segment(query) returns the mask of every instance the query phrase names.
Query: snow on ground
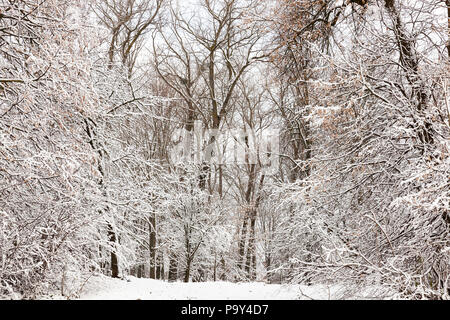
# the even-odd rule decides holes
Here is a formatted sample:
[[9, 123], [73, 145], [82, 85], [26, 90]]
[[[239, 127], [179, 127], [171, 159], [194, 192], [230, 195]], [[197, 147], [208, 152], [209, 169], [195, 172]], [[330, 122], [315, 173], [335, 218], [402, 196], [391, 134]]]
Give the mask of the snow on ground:
[[179, 300], [184, 299], [188, 300], [193, 299], [216, 300], [239, 299], [296, 299], [299, 292], [292, 287], [277, 285], [269, 285], [262, 283], [241, 283], [219, 282], [198, 282], [194, 283], [172, 282], [171, 283], [157, 280], [129, 277], [127, 282], [126, 280], [110, 279], [113, 281], [102, 282], [102, 287], [98, 287], [93, 291], [81, 294], [80, 298], [89, 300], [92, 299], [140, 299], [144, 300], [148, 299]]
[[337, 286], [316, 285], [310, 286], [268, 284], [260, 282], [246, 283], [214, 282], [193, 283], [171, 282], [141, 278], [129, 277], [125, 280], [102, 277], [93, 277], [86, 284], [78, 298], [82, 300], [135, 300], [139, 299], [144, 300], [256, 300], [281, 300], [304, 299], [323, 299], [321, 300], [346, 298], [357, 299], [370, 299], [373, 292], [362, 295], [344, 296], [344, 292], [341, 287]]

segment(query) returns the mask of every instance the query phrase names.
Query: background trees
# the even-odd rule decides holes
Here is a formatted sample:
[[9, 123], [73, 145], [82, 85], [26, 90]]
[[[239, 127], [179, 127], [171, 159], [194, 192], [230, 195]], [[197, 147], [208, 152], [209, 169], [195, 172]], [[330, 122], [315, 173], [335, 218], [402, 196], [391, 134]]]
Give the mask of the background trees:
[[[321, 72], [313, 74], [319, 80], [306, 81], [317, 94], [311, 95], [307, 115], [302, 118], [310, 124], [311, 158], [305, 163], [310, 169], [308, 178], [298, 180], [287, 189], [293, 188], [291, 201], [303, 215], [311, 215], [311, 229], [319, 227], [306, 242], [304, 254], [297, 253], [295, 261], [303, 272], [300, 279], [307, 279], [304, 274], [314, 274], [323, 277], [346, 270], [342, 280], [374, 279], [375, 283], [388, 283], [407, 295], [443, 296], [448, 294], [448, 266], [441, 268], [449, 260], [441, 248], [448, 246], [448, 225], [444, 207], [448, 207], [447, 179], [440, 175], [449, 169], [428, 171], [426, 183], [423, 179], [423, 167], [439, 168], [443, 161], [448, 161], [448, 123], [445, 118], [445, 101], [432, 98], [442, 95], [445, 90], [439, 74], [436, 79], [427, 72], [448, 63], [444, 43], [434, 32], [437, 28], [429, 17], [443, 8], [440, 2], [413, 3], [406, 4], [394, 1], [365, 2], [364, 7], [342, 9], [348, 16], [328, 21], [327, 29], [316, 36], [322, 41], [311, 44], [306, 26], [287, 40], [291, 46], [303, 48], [301, 40], [310, 46], [320, 62], [314, 70], [321, 68]], [[431, 183], [439, 190], [432, 201], [434, 206], [420, 207], [412, 204], [426, 195], [427, 183]], [[296, 21], [302, 26], [309, 22], [313, 8], [307, 16], [292, 3], [280, 5], [285, 10], [298, 10], [302, 12]], [[306, 221], [288, 224], [298, 236], [309, 225]], [[306, 80], [298, 75], [296, 79], [300, 86]], [[319, 250], [307, 248], [315, 244], [319, 244]], [[288, 24], [293, 23], [281, 15], [281, 20]], [[327, 40], [326, 49], [320, 43]], [[416, 17], [411, 22], [407, 15]]]
[[83, 37], [90, 33], [78, 22], [77, 16], [69, 2], [61, 1], [2, 1], [0, 7], [0, 133], [0, 181], [1, 188], [0, 245], [0, 290], [4, 293], [28, 293], [38, 289], [40, 285], [63, 281], [66, 273], [90, 268], [96, 262], [90, 260], [89, 250], [93, 245], [91, 222], [98, 222], [99, 216], [95, 214], [97, 190], [93, 181], [98, 173], [93, 166], [93, 158], [83, 132], [83, 119], [91, 113], [98, 99], [92, 87], [89, 75], [90, 62], [88, 51], [91, 45], [90, 40]]

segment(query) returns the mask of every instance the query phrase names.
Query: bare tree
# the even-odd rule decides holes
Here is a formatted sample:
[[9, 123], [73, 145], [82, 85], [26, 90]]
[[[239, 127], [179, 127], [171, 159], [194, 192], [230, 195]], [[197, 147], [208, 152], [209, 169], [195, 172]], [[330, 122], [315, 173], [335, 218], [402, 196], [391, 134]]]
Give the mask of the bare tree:
[[156, 25], [159, 19], [159, 14], [165, 0], [154, 0], [150, 1], [134, 0], [104, 0], [96, 3], [93, 7], [94, 11], [102, 23], [110, 32], [110, 40], [108, 50], [109, 69], [114, 65], [115, 57], [118, 57], [120, 63], [127, 68], [129, 77], [132, 73], [139, 53], [143, 46], [145, 36], [150, 30], [150, 26]]

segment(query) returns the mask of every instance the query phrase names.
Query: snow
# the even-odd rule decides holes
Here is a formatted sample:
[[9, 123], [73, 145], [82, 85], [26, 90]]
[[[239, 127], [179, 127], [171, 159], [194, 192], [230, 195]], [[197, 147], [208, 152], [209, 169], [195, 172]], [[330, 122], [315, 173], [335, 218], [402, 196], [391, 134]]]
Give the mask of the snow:
[[[261, 282], [244, 283], [218, 282], [198, 282], [194, 283], [170, 282], [141, 278], [129, 277], [125, 280], [108, 278], [103, 276], [98, 276], [90, 279], [85, 285], [79, 296], [74, 298], [82, 300], [297, 300], [308, 300], [312, 299], [316, 300], [341, 299], [368, 299], [373, 298], [374, 291], [365, 289], [363, 293], [348, 295], [348, 291], [343, 290], [342, 286], [313, 285], [309, 286], [304, 285], [268, 284]], [[52, 299], [60, 299], [64, 297], [53, 296]]]
[[299, 292], [292, 287], [280, 285], [270, 285], [263, 283], [241, 283], [219, 282], [188, 283], [178, 282], [166, 282], [157, 280], [129, 277], [128, 280], [111, 279], [106, 282], [101, 282], [103, 286], [80, 296], [81, 299], [89, 300], [94, 299], [121, 299], [126, 300], [131, 299], [154, 300], [152, 299], [177, 300], [204, 299], [202, 300], [253, 299], [263, 300], [272, 299], [296, 299]]

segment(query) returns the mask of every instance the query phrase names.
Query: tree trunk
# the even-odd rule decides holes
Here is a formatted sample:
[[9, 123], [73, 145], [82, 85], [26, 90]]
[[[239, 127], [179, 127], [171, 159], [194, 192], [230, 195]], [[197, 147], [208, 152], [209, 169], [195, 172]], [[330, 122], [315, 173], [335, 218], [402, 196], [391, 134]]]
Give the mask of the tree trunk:
[[[113, 248], [111, 252], [111, 276], [114, 278], [118, 278], [119, 270], [118, 262], [118, 258], [116, 252], [116, 235], [111, 224], [107, 224], [107, 232], [108, 238]], [[85, 130], [89, 139], [89, 144], [93, 150], [97, 150], [99, 156], [99, 160], [103, 158], [103, 153], [101, 149], [96, 147], [95, 141], [96, 135], [95, 131], [91, 127], [88, 121], [85, 118]], [[99, 185], [103, 191], [103, 195], [106, 196], [107, 192], [105, 187], [104, 182], [105, 173], [101, 164], [101, 161], [98, 161], [97, 166], [99, 172], [101, 177], [99, 181]], [[108, 208], [105, 209], [108, 210]]]
[[160, 272], [158, 279], [163, 280], [165, 280], [165, 273], [164, 264], [162, 260], [160, 266], [159, 264]]
[[149, 277], [152, 279], [156, 279], [156, 219], [155, 215], [151, 215], [149, 226], [150, 230], [149, 246], [150, 256], [150, 266]]
[[[415, 96], [418, 102], [416, 108], [419, 113], [423, 112], [427, 107], [429, 97], [425, 89], [421, 83], [421, 80], [419, 74], [419, 65], [418, 56], [414, 45], [414, 41], [408, 35], [400, 14], [395, 6], [395, 0], [385, 0], [385, 5], [390, 15], [393, 22], [393, 29], [397, 42], [400, 57], [400, 61], [406, 72], [406, 77], [413, 89], [413, 96]], [[417, 135], [420, 141], [424, 144], [433, 144], [434, 140], [432, 134], [432, 125], [430, 121], [425, 119], [424, 125], [416, 129]], [[424, 151], [422, 146], [419, 146], [421, 152]]]
[[220, 164], [218, 165], [219, 179], [218, 192], [221, 199], [222, 199], [223, 195], [223, 172], [222, 165]]
[[246, 263], [245, 268], [245, 269], [249, 278], [253, 280], [254, 278], [255, 272], [254, 267], [255, 269], [255, 230], [256, 214], [256, 210], [257, 209], [253, 208], [250, 214], [250, 223], [249, 238]]
[[245, 258], [245, 247], [247, 235], [247, 227], [248, 221], [247, 212], [245, 212], [243, 220], [242, 229], [241, 228], [242, 232], [240, 237], [239, 246], [239, 267], [243, 270], [245, 266], [244, 262]]
[[162, 273], [161, 265], [157, 265], [155, 269], [156, 269], [155, 275], [155, 279], [160, 280], [161, 278], [161, 271]]
[[215, 251], [214, 255], [214, 259], [213, 274], [213, 280], [215, 283], [217, 276], [217, 254]]
[[187, 262], [185, 271], [184, 276], [184, 282], [187, 283], [189, 282], [191, 269], [191, 261], [190, 258]]
[[168, 278], [169, 282], [176, 281], [178, 277], [177, 260], [175, 255], [173, 253], [171, 256], [170, 254], [169, 265], [169, 273]]
[[113, 248], [111, 251], [111, 276], [114, 278], [118, 278], [119, 274], [118, 260], [116, 252], [116, 235], [111, 225], [109, 223], [108, 226], [108, 236]]
[[448, 34], [447, 43], [446, 47], [447, 47], [448, 58], [450, 59], [450, 0], [446, 0], [447, 11], [448, 21]]

